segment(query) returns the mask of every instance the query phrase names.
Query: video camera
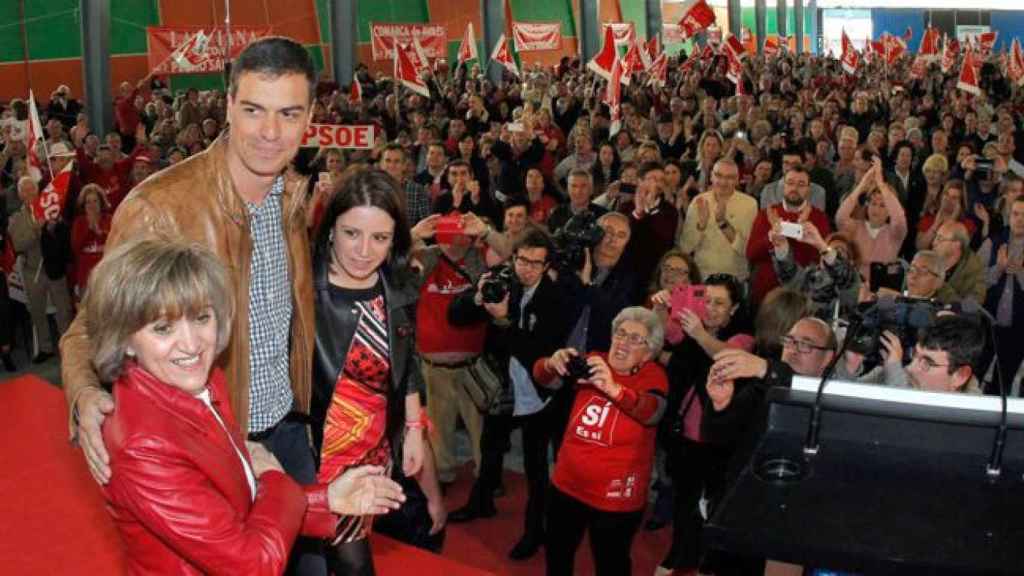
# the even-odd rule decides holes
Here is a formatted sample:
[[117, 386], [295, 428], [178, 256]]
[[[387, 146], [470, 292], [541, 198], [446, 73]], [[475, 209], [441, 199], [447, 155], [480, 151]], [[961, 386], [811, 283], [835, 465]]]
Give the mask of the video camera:
[[865, 366], [874, 366], [882, 363], [882, 355], [881, 334], [887, 330], [899, 338], [905, 354], [915, 346], [920, 331], [931, 326], [934, 322], [941, 305], [931, 300], [905, 297], [882, 298], [875, 302], [858, 308], [854, 322], [860, 325], [855, 333], [850, 333], [851, 340], [847, 349], [864, 355]]
[[585, 249], [593, 249], [600, 243], [604, 236], [604, 230], [597, 222], [597, 216], [588, 209], [573, 216], [557, 231], [553, 237], [555, 248], [554, 268], [560, 273], [567, 272], [573, 273], [582, 269], [585, 262]]

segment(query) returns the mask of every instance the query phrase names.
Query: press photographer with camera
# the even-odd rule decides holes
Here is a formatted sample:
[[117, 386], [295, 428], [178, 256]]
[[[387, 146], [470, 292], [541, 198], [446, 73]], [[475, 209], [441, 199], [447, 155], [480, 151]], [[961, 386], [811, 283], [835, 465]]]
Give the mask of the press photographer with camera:
[[569, 172], [567, 189], [569, 197], [569, 202], [563, 203], [556, 207], [551, 213], [546, 222], [549, 231], [556, 234], [573, 216], [587, 212], [597, 217], [606, 213], [607, 209], [591, 201], [594, 188], [593, 176], [589, 171], [577, 168]]
[[463, 293], [451, 303], [448, 314], [452, 324], [466, 326], [486, 323], [488, 327], [484, 351], [497, 357], [507, 359], [503, 376], [510, 381], [511, 412], [486, 416], [481, 441], [482, 460], [479, 474], [467, 504], [449, 515], [449, 522], [456, 523], [494, 515], [493, 491], [501, 481], [503, 453], [511, 430], [521, 426], [523, 433], [523, 451], [528, 493], [523, 536], [509, 554], [510, 558], [520, 560], [531, 557], [544, 542], [544, 503], [548, 482], [548, 446], [559, 440], [565, 425], [557, 400], [541, 397], [530, 371], [538, 359], [549, 355], [564, 344], [572, 323], [572, 305], [548, 274], [553, 246], [545, 232], [535, 230], [527, 233], [515, 250], [510, 264], [482, 275], [476, 290]]
[[655, 360], [662, 345], [664, 334], [660, 320], [654, 312], [641, 307], [630, 307], [621, 311], [611, 324], [612, 340], [609, 352], [591, 351], [584, 356], [575, 348], [564, 348], [537, 360], [533, 366], [533, 376], [538, 385], [556, 388], [575, 388], [572, 415], [556, 462], [549, 495], [546, 558], [548, 576], [573, 575], [574, 556], [585, 531], [589, 531], [596, 574], [628, 574], [631, 570], [630, 549], [646, 505], [654, 455], [656, 427], [663, 414], [668, 384], [664, 370]]

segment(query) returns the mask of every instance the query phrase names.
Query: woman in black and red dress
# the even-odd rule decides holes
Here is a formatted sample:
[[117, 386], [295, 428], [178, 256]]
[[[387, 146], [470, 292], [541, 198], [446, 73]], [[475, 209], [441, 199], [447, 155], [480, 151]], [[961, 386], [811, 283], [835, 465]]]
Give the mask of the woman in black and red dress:
[[[395, 181], [382, 170], [367, 170], [351, 176], [326, 206], [323, 222], [317, 232], [313, 256], [316, 321], [313, 403], [312, 408], [314, 441], [319, 451], [319, 479], [331, 480], [350, 467], [371, 463], [388, 467], [397, 462], [406, 477], [423, 477], [425, 421], [419, 394], [423, 386], [418, 357], [414, 349], [414, 313], [418, 291], [408, 279], [406, 259], [412, 240]], [[369, 526], [367, 517], [341, 517], [326, 556], [334, 574], [361, 575], [374, 573], [367, 537]], [[437, 523], [444, 523], [442, 506], [442, 518], [431, 518]]]

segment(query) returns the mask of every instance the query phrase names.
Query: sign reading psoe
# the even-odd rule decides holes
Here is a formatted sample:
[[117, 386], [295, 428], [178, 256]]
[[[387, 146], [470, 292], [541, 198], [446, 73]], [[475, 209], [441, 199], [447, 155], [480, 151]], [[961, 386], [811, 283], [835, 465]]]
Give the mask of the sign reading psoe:
[[374, 145], [374, 127], [370, 125], [346, 125], [312, 124], [306, 130], [301, 143], [301, 147], [332, 148], [357, 149], [372, 149]]

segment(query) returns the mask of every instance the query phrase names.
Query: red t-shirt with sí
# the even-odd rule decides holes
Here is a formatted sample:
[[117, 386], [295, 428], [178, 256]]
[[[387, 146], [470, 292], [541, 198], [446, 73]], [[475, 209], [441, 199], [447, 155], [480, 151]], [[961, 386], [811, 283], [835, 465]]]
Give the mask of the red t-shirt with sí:
[[[552, 481], [559, 490], [599, 510], [618, 512], [636, 511], [645, 508], [651, 477], [657, 427], [645, 425], [627, 414], [621, 407], [622, 398], [615, 402], [592, 386], [582, 385], [578, 390], [559, 452]], [[636, 394], [623, 393], [623, 398], [653, 392], [665, 397], [668, 389], [667, 376], [662, 366], [649, 360], [635, 374], [614, 376], [617, 383]], [[590, 353], [603, 358], [607, 361], [607, 353]]]

